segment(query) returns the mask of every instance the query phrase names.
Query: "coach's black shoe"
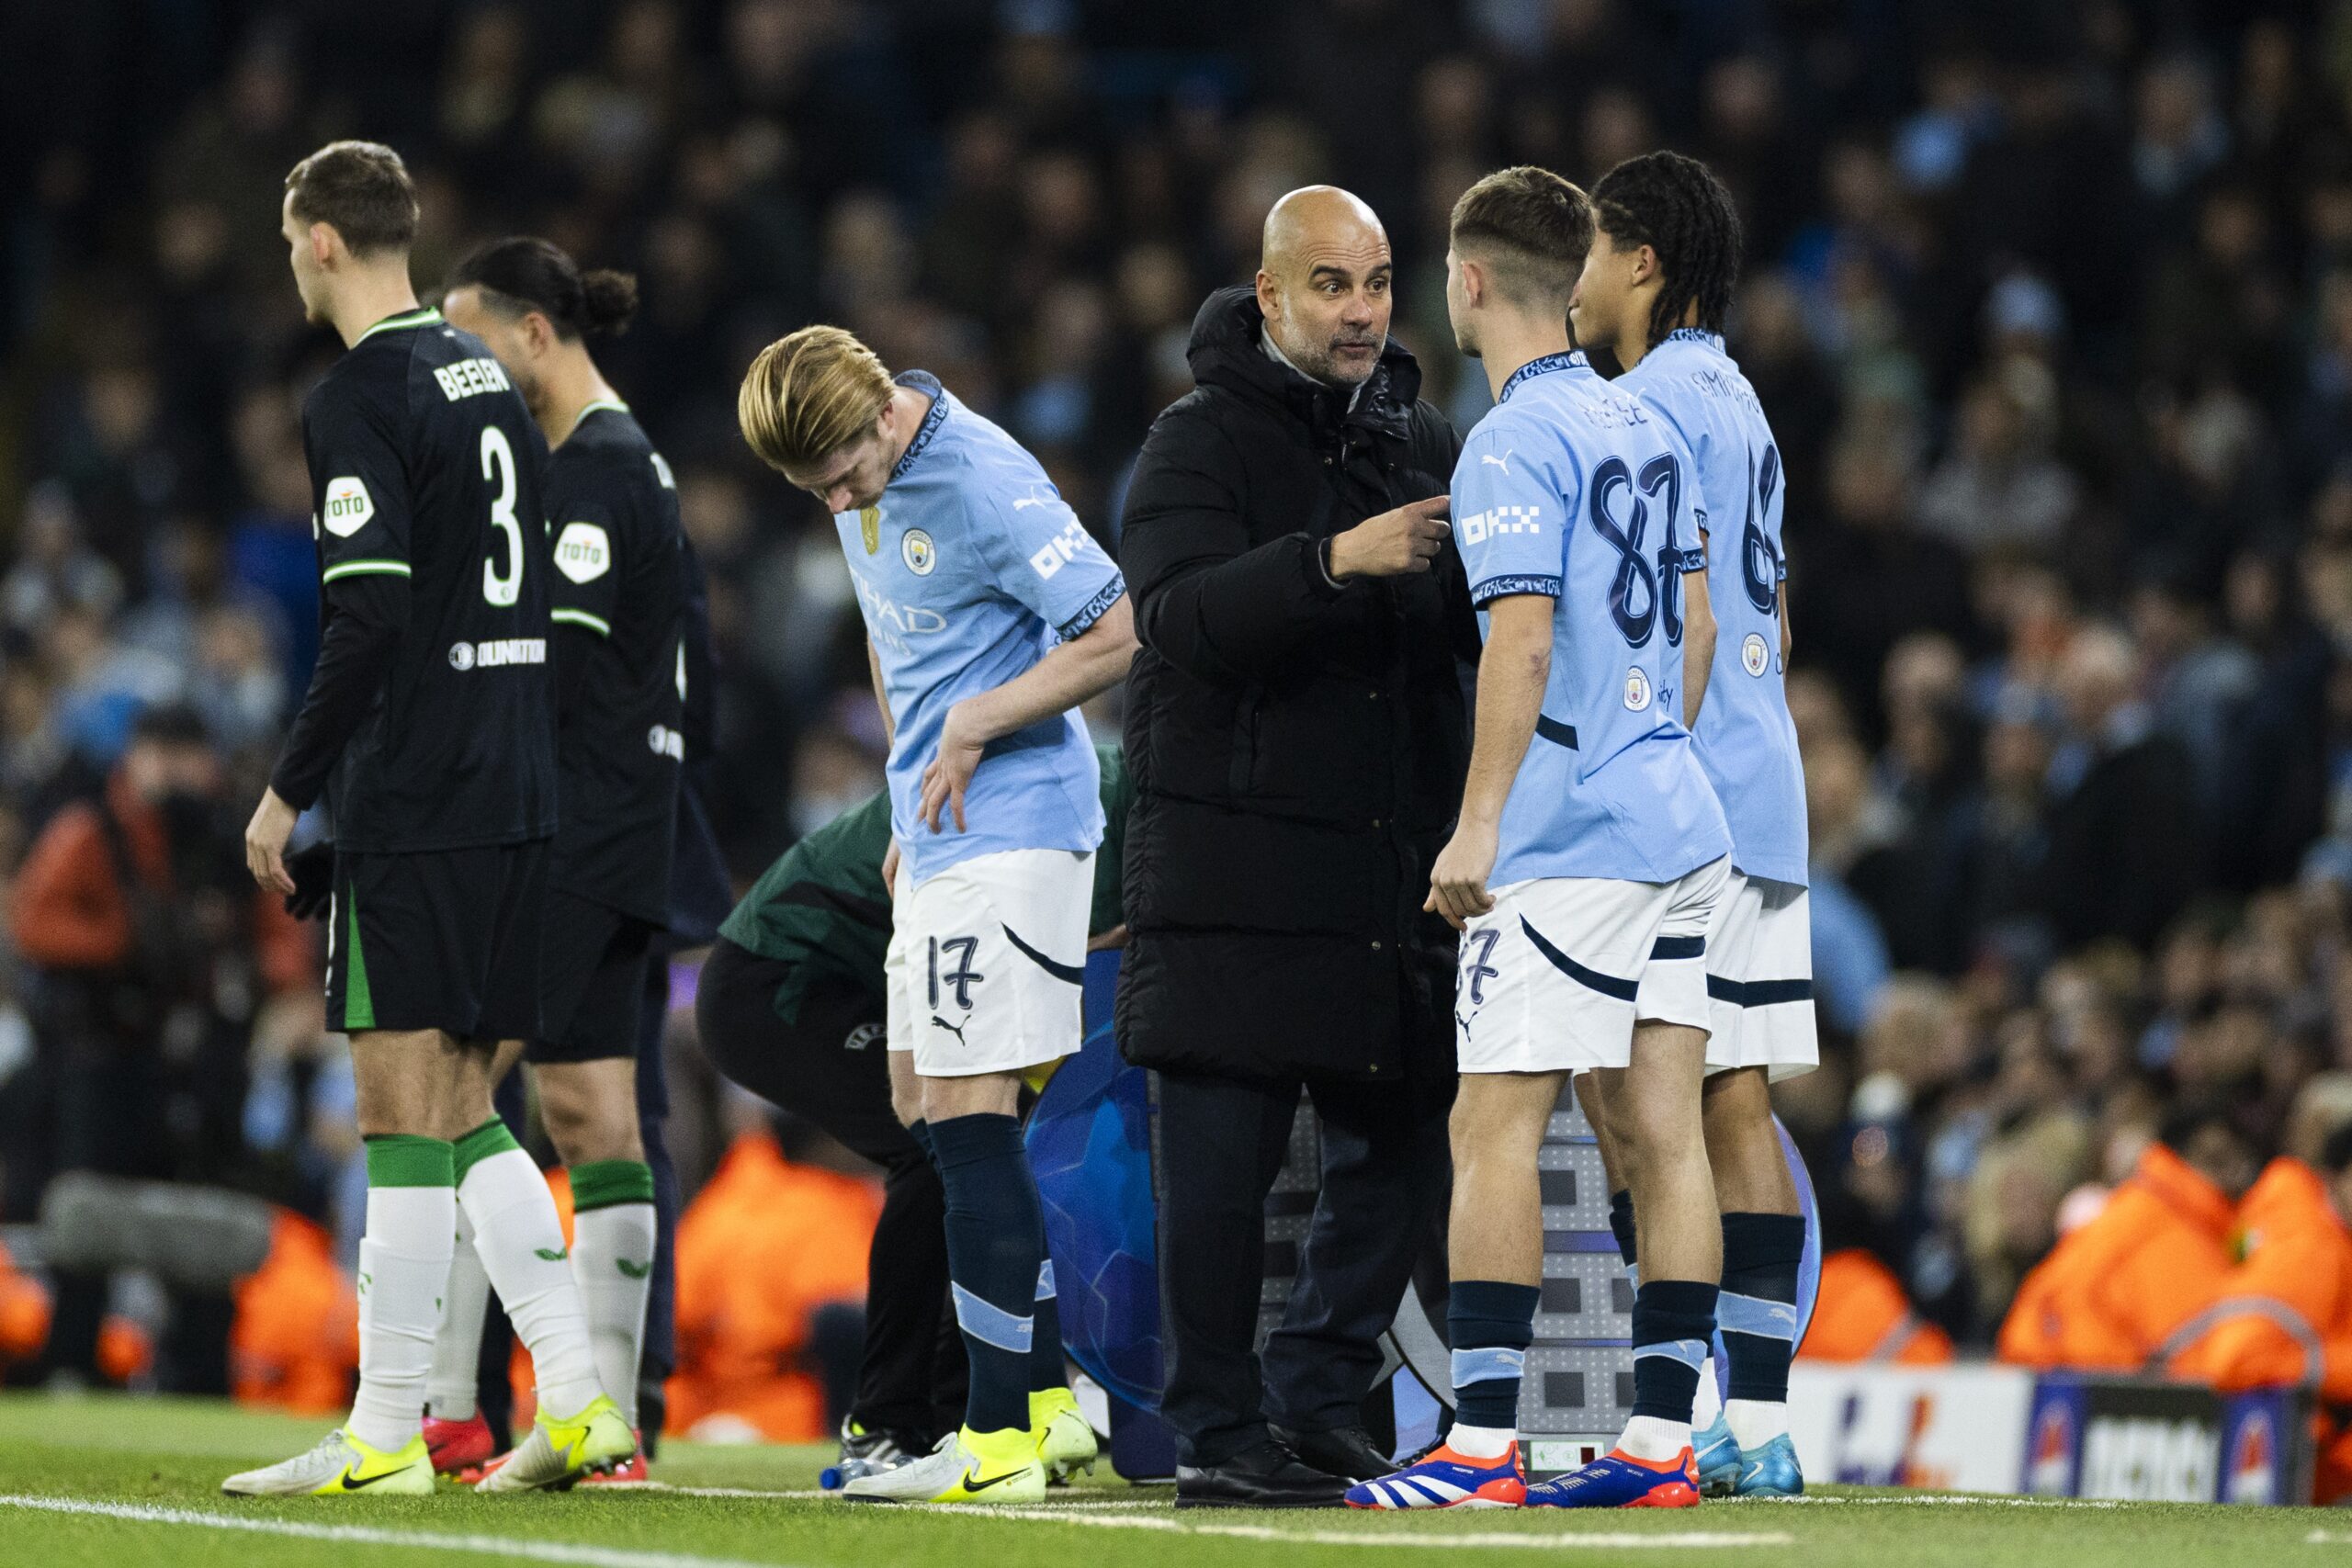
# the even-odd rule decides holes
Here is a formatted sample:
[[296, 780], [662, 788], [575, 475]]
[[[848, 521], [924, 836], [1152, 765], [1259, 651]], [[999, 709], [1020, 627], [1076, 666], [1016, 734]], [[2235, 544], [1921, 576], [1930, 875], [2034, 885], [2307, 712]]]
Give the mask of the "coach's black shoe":
[[1219, 1464], [1201, 1467], [1178, 1466], [1176, 1507], [1200, 1506], [1290, 1508], [1337, 1506], [1342, 1503], [1347, 1482], [1305, 1464], [1281, 1441], [1270, 1438]]
[[1303, 1464], [1326, 1474], [1351, 1482], [1369, 1481], [1386, 1476], [1399, 1468], [1392, 1457], [1380, 1450], [1367, 1429], [1360, 1425], [1326, 1431], [1300, 1431], [1272, 1425], [1269, 1430], [1276, 1440], [1289, 1448]]

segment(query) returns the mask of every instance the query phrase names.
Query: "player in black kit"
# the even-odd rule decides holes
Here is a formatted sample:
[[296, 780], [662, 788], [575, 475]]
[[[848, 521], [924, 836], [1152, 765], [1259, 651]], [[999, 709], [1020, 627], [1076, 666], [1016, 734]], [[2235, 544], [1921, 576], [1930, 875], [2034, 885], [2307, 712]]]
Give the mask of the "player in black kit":
[[284, 852], [298, 815], [324, 791], [336, 831], [329, 906], [328, 1021], [350, 1034], [370, 1185], [359, 1266], [361, 1380], [349, 1423], [304, 1455], [224, 1482], [232, 1495], [430, 1493], [434, 1477], [419, 1422], [461, 1205], [494, 1285], [534, 1359], [541, 1410], [531, 1437], [481, 1486], [497, 1492], [557, 1484], [627, 1460], [635, 1449], [625, 1417], [602, 1388], [553, 1203], [537, 1169], [492, 1114], [495, 1043], [540, 1033], [540, 923], [558, 809], [553, 688], [547, 655], [551, 562], [541, 498], [545, 446], [501, 366], [481, 342], [418, 306], [407, 271], [418, 206], [399, 155], [373, 143], [339, 141], [303, 160], [288, 177], [281, 230], [309, 319], [333, 326], [348, 346], [303, 408], [322, 590], [322, 648], [311, 686], [246, 837], [249, 865], [262, 885], [296, 894]]
[[[563, 251], [543, 240], [514, 237], [481, 247], [458, 265], [442, 306], [449, 321], [481, 337], [503, 367], [552, 448], [547, 476], [561, 821], [554, 843], [542, 953], [542, 1025], [526, 1045], [546, 1127], [569, 1171], [576, 1216], [571, 1256], [602, 1378], [633, 1424], [656, 1238], [653, 1177], [640, 1140], [633, 1061], [649, 951], [665, 923], [684, 740], [684, 541], [672, 472], [594, 364], [585, 338], [624, 328], [637, 302], [634, 278], [604, 269], [583, 273]], [[485, 1457], [491, 1436], [474, 1408], [485, 1279], [459, 1251], [431, 1384], [426, 1437], [438, 1470], [460, 1474]], [[613, 1478], [642, 1479], [640, 1461]]]

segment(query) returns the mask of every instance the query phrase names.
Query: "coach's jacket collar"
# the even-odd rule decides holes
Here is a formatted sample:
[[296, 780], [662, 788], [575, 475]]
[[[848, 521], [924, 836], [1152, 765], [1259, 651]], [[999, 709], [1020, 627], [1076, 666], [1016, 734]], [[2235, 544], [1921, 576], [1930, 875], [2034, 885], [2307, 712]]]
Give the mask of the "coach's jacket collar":
[[1255, 402], [1276, 407], [1321, 437], [1347, 430], [1370, 431], [1402, 440], [1409, 432], [1409, 414], [1420, 387], [1420, 371], [1411, 353], [1390, 336], [1372, 374], [1356, 396], [1318, 383], [1270, 356], [1263, 348], [1263, 318], [1251, 288], [1236, 286], [1213, 291], [1197, 313], [1187, 350], [1187, 360], [1198, 383], [1222, 388]]

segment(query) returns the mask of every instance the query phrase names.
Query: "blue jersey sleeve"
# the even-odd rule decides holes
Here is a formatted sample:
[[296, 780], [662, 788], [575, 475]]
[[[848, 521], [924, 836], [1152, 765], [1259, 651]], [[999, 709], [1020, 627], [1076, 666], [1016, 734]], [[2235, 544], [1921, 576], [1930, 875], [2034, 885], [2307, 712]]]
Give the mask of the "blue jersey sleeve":
[[[1705, 570], [1707, 563], [1705, 541], [1709, 525], [1701, 477], [1704, 454], [1685, 438], [1678, 423], [1668, 418], [1656, 422], [1661, 438], [1678, 465], [1673, 484], [1665, 488], [1664, 500], [1670, 509], [1666, 537], [1673, 568], [1685, 574]], [[1708, 438], [1702, 429], [1697, 437], [1702, 447]]]
[[975, 498], [975, 524], [990, 544], [984, 554], [999, 588], [1036, 614], [1065, 641], [1078, 637], [1093, 625], [1126, 592], [1124, 580], [1116, 566], [1050, 482], [1041, 477]]
[[1572, 456], [1560, 449], [1550, 455], [1522, 449], [1510, 432], [1495, 428], [1491, 422], [1474, 432], [1464, 446], [1453, 479], [1451, 507], [1457, 545], [1465, 566], [1473, 604], [1480, 605], [1515, 593], [1561, 597], [1569, 525], [1583, 488]]

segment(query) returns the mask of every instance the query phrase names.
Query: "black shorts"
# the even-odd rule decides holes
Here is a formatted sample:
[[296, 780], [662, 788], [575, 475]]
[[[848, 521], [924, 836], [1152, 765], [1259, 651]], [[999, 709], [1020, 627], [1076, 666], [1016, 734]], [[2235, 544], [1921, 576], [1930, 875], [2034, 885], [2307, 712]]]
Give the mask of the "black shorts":
[[633, 1057], [636, 1054], [645, 978], [654, 928], [639, 919], [561, 890], [550, 890], [547, 896], [541, 968], [540, 1029], [529, 1038], [525, 1059], [536, 1064]]
[[550, 842], [543, 838], [514, 844], [404, 853], [337, 852], [330, 918], [326, 998], [329, 1028], [349, 1032], [438, 1030], [465, 1040], [527, 1039], [539, 1030], [542, 923]]
[[722, 937], [711, 947], [696, 986], [697, 1035], [706, 1057], [729, 1080], [814, 1124], [861, 1156], [887, 1168], [922, 1157], [919, 1146], [892, 1111], [884, 998], [878, 994], [829, 973], [813, 976], [803, 992], [795, 1022], [787, 1023], [775, 1013], [775, 993], [793, 974], [793, 964], [755, 954]]

